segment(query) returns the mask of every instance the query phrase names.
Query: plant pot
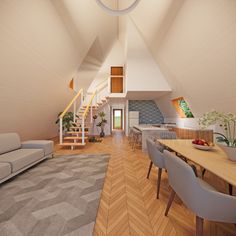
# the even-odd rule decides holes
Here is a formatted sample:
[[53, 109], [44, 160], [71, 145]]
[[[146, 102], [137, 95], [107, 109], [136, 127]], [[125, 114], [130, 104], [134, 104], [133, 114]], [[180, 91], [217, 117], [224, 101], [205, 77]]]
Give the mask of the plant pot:
[[221, 149], [225, 152], [229, 159], [236, 162], [236, 147], [231, 147], [226, 145], [218, 144]]
[[105, 135], [104, 129], [105, 127], [105, 123], [103, 123], [102, 122], [101, 127], [100, 137], [104, 137]]
[[104, 131], [102, 130], [100, 133], [100, 137], [104, 137], [105, 135]]

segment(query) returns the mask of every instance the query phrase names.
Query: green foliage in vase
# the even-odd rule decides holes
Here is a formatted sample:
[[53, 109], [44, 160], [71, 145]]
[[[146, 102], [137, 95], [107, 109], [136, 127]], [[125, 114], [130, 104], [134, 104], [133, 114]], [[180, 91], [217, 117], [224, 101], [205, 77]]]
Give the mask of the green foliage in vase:
[[[62, 124], [63, 130], [68, 131], [72, 126], [76, 126], [73, 121], [74, 121], [74, 113], [72, 112], [66, 112], [62, 120]], [[58, 124], [60, 120], [60, 114], [61, 116], [62, 112], [60, 112], [57, 117], [58, 117], [58, 118], [55, 123]], [[76, 115], [77, 119], [78, 118], [80, 117]]]
[[104, 127], [107, 122], [107, 120], [105, 118], [106, 114], [103, 112], [99, 112], [98, 115], [99, 116], [101, 120], [100, 121], [97, 125], [99, 127]]
[[213, 111], [205, 113], [202, 118], [199, 119], [199, 124], [202, 128], [206, 128], [210, 126], [211, 125], [219, 125], [223, 132], [223, 134], [217, 132], [214, 134], [221, 135], [217, 137], [216, 136], [216, 140], [221, 143], [225, 143], [228, 146], [232, 147], [236, 147], [236, 115], [229, 113], [218, 112], [214, 110]]

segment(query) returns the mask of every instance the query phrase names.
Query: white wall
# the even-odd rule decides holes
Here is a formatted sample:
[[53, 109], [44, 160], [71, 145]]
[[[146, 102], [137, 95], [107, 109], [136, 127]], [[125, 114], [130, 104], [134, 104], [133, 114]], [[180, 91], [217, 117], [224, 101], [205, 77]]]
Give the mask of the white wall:
[[[176, 112], [173, 110], [170, 100], [177, 97], [182, 96], [186, 99], [190, 106], [195, 117], [201, 117], [203, 113], [212, 109], [223, 111], [236, 113], [236, 109], [235, 102], [236, 98], [235, 89], [236, 66], [235, 62], [236, 48], [236, 1], [232, 0], [170, 0], [152, 0], [148, 1], [141, 1], [136, 8], [130, 15], [144, 41], [152, 54], [162, 73], [173, 91], [171, 94], [162, 97], [157, 100], [162, 112], [166, 118], [171, 119], [177, 118]], [[127, 27], [124, 17], [120, 19], [120, 38], [125, 46], [125, 34]], [[197, 119], [189, 119], [186, 123], [181, 119], [177, 119], [182, 125], [193, 126], [197, 125]]]
[[[111, 16], [101, 9], [94, 0], [52, 0], [52, 1], [60, 15], [74, 43], [78, 49], [80, 59], [77, 73], [75, 77], [78, 88], [83, 88], [87, 89], [96, 76], [99, 70], [117, 38], [118, 28], [118, 17]], [[109, 6], [114, 7], [116, 6], [116, 1], [104, 0], [102, 1], [109, 3]]]
[[[174, 98], [182, 96], [187, 100], [193, 113], [196, 118], [200, 117], [205, 112], [215, 109], [222, 111], [236, 113], [236, 108], [235, 104], [236, 98], [235, 88], [236, 84], [236, 63], [235, 59], [236, 51], [236, 1], [228, 0], [219, 1], [205, 0], [187, 0], [183, 5], [159, 47], [152, 46], [152, 51], [163, 72], [168, 80], [173, 90], [169, 98]], [[165, 109], [169, 105], [168, 96], [157, 101], [162, 107], [162, 111], [165, 117], [170, 118], [176, 117], [173, 111]]]
[[36, 138], [49, 138], [57, 135], [57, 128], [55, 121], [59, 112], [63, 110], [66, 105], [73, 94], [68, 88], [68, 84], [75, 72], [78, 65], [79, 57], [77, 50], [56, 11], [50, 1], [14, 0], [9, 1], [0, 1], [0, 8], [0, 107], [1, 111], [0, 118], [0, 132], [18, 132], [23, 139]]
[[149, 50], [138, 31], [132, 20], [128, 19], [127, 32], [127, 47], [126, 70], [126, 90], [129, 91], [169, 91], [171, 90], [169, 86], [161, 72], [158, 66], [154, 60]]
[[108, 81], [110, 77], [111, 67], [112, 66], [124, 66], [125, 61], [124, 50], [121, 45], [119, 41], [117, 40], [114, 44], [108, 55], [105, 60], [95, 77], [88, 89], [88, 92], [94, 92], [95, 89], [106, 80], [109, 84], [108, 85], [110, 88], [110, 84]]

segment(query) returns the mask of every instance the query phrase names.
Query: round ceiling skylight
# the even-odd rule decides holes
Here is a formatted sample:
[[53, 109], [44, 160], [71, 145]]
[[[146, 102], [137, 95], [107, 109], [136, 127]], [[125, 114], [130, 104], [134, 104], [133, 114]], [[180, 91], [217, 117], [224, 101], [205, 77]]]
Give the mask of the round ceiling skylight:
[[96, 0], [97, 4], [104, 10], [108, 13], [114, 16], [119, 16], [127, 14], [133, 10], [138, 4], [141, 1], [139, 0], [134, 0], [134, 2], [130, 5], [127, 7], [123, 9], [113, 9], [109, 7], [102, 2], [102, 0]]

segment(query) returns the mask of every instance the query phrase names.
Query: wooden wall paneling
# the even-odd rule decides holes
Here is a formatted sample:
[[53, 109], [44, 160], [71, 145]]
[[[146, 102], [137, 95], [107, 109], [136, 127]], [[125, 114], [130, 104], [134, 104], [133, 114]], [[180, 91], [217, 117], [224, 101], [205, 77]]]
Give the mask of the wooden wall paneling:
[[213, 130], [197, 130], [185, 128], [174, 127], [173, 130], [174, 131], [175, 131], [178, 138], [183, 139], [205, 139], [206, 141], [213, 142]]

